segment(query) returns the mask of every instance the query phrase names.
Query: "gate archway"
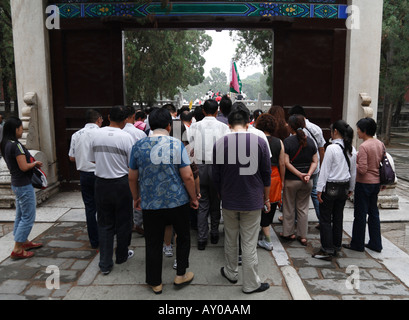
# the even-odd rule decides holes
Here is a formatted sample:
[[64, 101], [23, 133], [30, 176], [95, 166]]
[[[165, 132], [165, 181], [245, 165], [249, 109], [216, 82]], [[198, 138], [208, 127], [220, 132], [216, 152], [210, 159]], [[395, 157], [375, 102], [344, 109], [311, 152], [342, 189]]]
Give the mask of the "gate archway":
[[[72, 133], [84, 125], [83, 111], [90, 106], [108, 110], [112, 105], [124, 103], [123, 65], [122, 56], [122, 33], [123, 29], [142, 28], [181, 29], [274, 29], [274, 90], [273, 103], [288, 107], [294, 104], [307, 106], [308, 117], [325, 129], [335, 120], [343, 118], [353, 124], [363, 113], [360, 107], [359, 93], [366, 92], [372, 96], [373, 104], [377, 103], [377, 88], [379, 80], [370, 78], [379, 72], [379, 52], [382, 11], [382, 0], [374, 0], [369, 4], [361, 4], [356, 0], [341, 0], [231, 1], [171, 1], [172, 5], [164, 8], [157, 2], [106, 0], [31, 0], [22, 4], [23, 0], [12, 0], [12, 8], [16, 27], [26, 30], [31, 27], [40, 28], [41, 50], [33, 55], [50, 57], [41, 71], [47, 81], [47, 107], [41, 106], [47, 113], [51, 146], [46, 146], [49, 165], [54, 167], [55, 180], [66, 181], [75, 180], [75, 170], [69, 162], [67, 154]], [[17, 70], [19, 98], [28, 90], [39, 92], [33, 79], [25, 79], [24, 75], [30, 67], [21, 58]], [[355, 4], [361, 5], [361, 29], [355, 33], [346, 29], [347, 7]], [[47, 30], [43, 24], [46, 19], [45, 8], [50, 5], [58, 6], [60, 17], [60, 29]], [[17, 39], [16, 55], [24, 56], [23, 52], [30, 46], [35, 46], [36, 39]], [[372, 50], [373, 57], [364, 60], [360, 55]], [[363, 66], [369, 73], [364, 76], [359, 73]], [[23, 21], [24, 16], [32, 18], [29, 22]], [[361, 50], [359, 54], [354, 53], [357, 49]], [[368, 29], [375, 26], [376, 30]]]

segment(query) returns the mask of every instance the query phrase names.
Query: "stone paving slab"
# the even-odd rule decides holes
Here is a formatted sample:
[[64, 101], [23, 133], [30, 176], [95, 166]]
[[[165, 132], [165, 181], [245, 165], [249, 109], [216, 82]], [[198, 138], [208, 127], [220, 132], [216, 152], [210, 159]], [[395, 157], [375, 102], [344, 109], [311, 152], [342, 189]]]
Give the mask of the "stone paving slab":
[[[308, 235], [309, 244], [306, 248], [297, 242], [281, 242], [278, 235], [282, 228], [281, 224], [275, 223], [272, 236], [275, 249], [271, 253], [259, 247], [259, 273], [262, 281], [268, 282], [271, 288], [265, 292], [254, 295], [246, 295], [241, 292], [241, 272], [238, 284], [232, 285], [220, 276], [220, 267], [224, 264], [223, 233], [222, 225], [220, 230], [221, 238], [218, 245], [209, 244], [205, 251], [198, 251], [196, 245], [196, 232], [192, 230], [192, 246], [189, 270], [194, 272], [196, 276], [192, 284], [182, 290], [175, 290], [172, 285], [175, 273], [172, 267], [174, 259], [163, 257], [163, 273], [164, 291], [162, 295], [156, 297], [145, 284], [145, 249], [144, 238], [134, 234], [130, 248], [135, 249], [135, 256], [125, 264], [115, 265], [113, 271], [107, 276], [101, 275], [98, 268], [99, 255], [97, 251], [90, 248], [87, 235], [85, 222], [78, 204], [81, 200], [79, 192], [67, 193], [57, 199], [64, 207], [65, 213], [52, 223], [36, 223], [32, 233], [32, 238], [45, 243], [44, 247], [35, 251], [36, 257], [23, 261], [13, 261], [8, 258], [13, 240], [11, 232], [0, 239], [0, 299], [30, 299], [105, 300], [220, 300], [289, 300], [294, 299], [313, 300], [368, 300], [409, 299], [409, 273], [407, 269], [409, 262], [409, 255], [385, 239], [385, 249], [380, 255], [369, 250], [362, 253], [343, 249], [339, 257], [330, 262], [311, 258], [312, 253], [320, 247], [319, 232], [315, 227], [314, 219], [310, 224]], [[58, 267], [60, 272], [60, 288], [51, 290], [46, 288], [46, 281], [53, 273], [47, 273], [47, 267], [52, 265]], [[344, 227], [344, 242], [349, 243], [351, 223], [347, 218]], [[346, 283], [352, 275], [359, 276], [359, 287], [349, 288]], [[59, 211], [55, 201], [45, 208]], [[347, 270], [351, 265], [359, 269]], [[349, 204], [346, 210], [353, 210]], [[280, 214], [276, 213], [275, 222]], [[63, 199], [66, 195], [68, 200]]]
[[[396, 258], [396, 252], [400, 253], [400, 260], [394, 260], [394, 267], [406, 268], [407, 274], [407, 264], [405, 262], [408, 255], [404, 254], [385, 239], [385, 252], [382, 259], [374, 257], [374, 253], [369, 250], [364, 252], [360, 252], [344, 249], [331, 261], [324, 261], [310, 257], [312, 254], [320, 248], [320, 244], [319, 237], [315, 236], [320, 233], [311, 223], [308, 232], [308, 237], [309, 243], [307, 247], [301, 246], [297, 241], [283, 242], [283, 245], [290, 259], [292, 264], [297, 271], [312, 299], [317, 300], [338, 300], [342, 299], [361, 300], [384, 299], [408, 299], [409, 289], [393, 272], [393, 270], [384, 264], [386, 257], [392, 256]], [[346, 231], [343, 236], [343, 243], [349, 243], [350, 240], [349, 235]], [[275, 225], [274, 230], [278, 233], [282, 231], [282, 225]], [[348, 230], [352, 225], [347, 223], [343, 226]]]
[[[65, 223], [47, 224], [48, 229], [40, 228], [46, 226], [46, 224], [36, 224], [34, 225], [43, 232], [37, 236], [35, 240], [44, 243], [43, 247], [32, 251], [35, 253], [35, 257], [25, 260], [18, 260], [14, 261], [9, 258], [5, 259], [0, 265], [0, 295], [0, 299], [8, 299], [7, 294], [13, 299], [62, 299], [73, 286], [92, 260], [97, 254], [97, 250], [92, 250], [89, 245], [87, 240], [83, 240], [87, 232], [85, 223]], [[49, 272], [48, 268], [54, 267], [58, 268], [59, 274], [59, 289], [47, 288], [47, 279], [55, 273]], [[59, 240], [64, 237], [71, 240], [67, 241]], [[1, 244], [4, 245], [4, 238], [1, 238]], [[71, 256], [66, 254], [71, 252]]]

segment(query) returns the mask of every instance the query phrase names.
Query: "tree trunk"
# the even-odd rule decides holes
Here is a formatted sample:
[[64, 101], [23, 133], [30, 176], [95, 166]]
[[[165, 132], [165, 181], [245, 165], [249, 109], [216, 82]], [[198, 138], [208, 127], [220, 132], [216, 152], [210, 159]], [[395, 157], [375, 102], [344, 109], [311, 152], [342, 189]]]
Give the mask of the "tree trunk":
[[385, 145], [387, 146], [390, 144], [391, 138], [390, 140], [391, 128], [392, 117], [394, 105], [395, 104], [391, 103], [388, 105], [388, 109], [387, 112], [384, 111], [385, 114], [386, 112], [386, 122], [385, 131], [385, 135], [383, 140]]
[[394, 127], [399, 127], [400, 114], [405, 101], [404, 100], [404, 96], [402, 96], [402, 97], [397, 104], [395, 112], [393, 114], [392, 123]]
[[7, 62], [6, 57], [2, 54], [0, 52], [0, 68], [2, 72], [1, 73], [1, 79], [4, 97], [5, 111], [5, 115], [9, 115], [11, 111], [11, 102], [10, 85], [10, 81], [11, 81], [8, 70], [7, 69]]
[[385, 94], [383, 102], [383, 106], [381, 122], [380, 130], [379, 132], [382, 138], [385, 139], [386, 133], [387, 115], [387, 114], [389, 107], [389, 95], [387, 94]]

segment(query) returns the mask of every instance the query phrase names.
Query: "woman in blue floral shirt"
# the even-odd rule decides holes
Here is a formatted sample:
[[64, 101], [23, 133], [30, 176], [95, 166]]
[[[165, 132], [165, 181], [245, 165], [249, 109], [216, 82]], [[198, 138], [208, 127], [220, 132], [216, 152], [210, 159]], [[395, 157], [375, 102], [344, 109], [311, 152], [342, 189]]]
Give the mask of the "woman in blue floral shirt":
[[175, 286], [180, 287], [189, 283], [193, 280], [194, 274], [186, 271], [189, 263], [190, 243], [190, 234], [189, 205], [193, 208], [198, 209], [198, 203], [193, 176], [188, 155], [183, 143], [179, 140], [169, 136], [172, 120], [169, 112], [165, 109], [156, 109], [149, 115], [149, 123], [154, 135], [137, 141], [132, 150], [130, 163], [129, 182], [136, 208], [142, 208], [144, 225], [146, 246], [146, 281], [151, 287], [155, 294], [162, 293], [162, 253], [165, 225], [172, 224], [177, 234], [177, 275], [174, 281]]

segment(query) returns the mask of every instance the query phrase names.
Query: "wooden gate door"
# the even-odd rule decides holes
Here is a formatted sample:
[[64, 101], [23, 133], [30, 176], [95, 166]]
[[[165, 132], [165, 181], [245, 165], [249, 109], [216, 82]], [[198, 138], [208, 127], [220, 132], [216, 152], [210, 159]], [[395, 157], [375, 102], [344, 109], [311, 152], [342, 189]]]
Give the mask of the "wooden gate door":
[[110, 108], [114, 105], [124, 104], [123, 90], [122, 39], [122, 29], [104, 29], [100, 30], [90, 29], [74, 30], [67, 30], [50, 32], [51, 57], [53, 86], [56, 144], [59, 169], [59, 178], [62, 183], [80, 179], [74, 164], [69, 162], [68, 153], [72, 134], [86, 125], [85, 113], [88, 108], [97, 108], [103, 115], [105, 120], [103, 125], [107, 125], [107, 114]]
[[327, 142], [330, 137], [330, 124], [342, 118], [344, 89], [346, 29], [289, 28], [275, 30], [274, 80], [273, 103], [282, 106], [287, 110], [297, 103], [305, 108], [308, 119], [322, 128]]

